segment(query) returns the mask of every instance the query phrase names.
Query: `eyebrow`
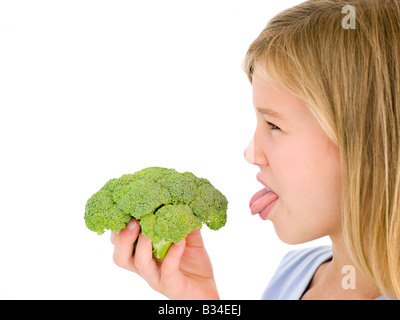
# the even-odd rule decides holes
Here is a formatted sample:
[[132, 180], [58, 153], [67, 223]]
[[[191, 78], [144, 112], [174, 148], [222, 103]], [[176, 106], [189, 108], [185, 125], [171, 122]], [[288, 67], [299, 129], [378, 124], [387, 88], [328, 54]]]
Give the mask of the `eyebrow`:
[[284, 121], [285, 121], [282, 116], [278, 113], [272, 110], [268, 109], [262, 109], [257, 107], [256, 110], [261, 114], [269, 116], [272, 118], [278, 119]]

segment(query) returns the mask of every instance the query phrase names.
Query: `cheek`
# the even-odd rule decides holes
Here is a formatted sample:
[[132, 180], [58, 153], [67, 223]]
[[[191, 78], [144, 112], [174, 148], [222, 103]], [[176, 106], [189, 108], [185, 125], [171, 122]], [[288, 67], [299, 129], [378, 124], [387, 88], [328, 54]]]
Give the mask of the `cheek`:
[[340, 193], [340, 164], [339, 153], [330, 145], [329, 141], [324, 139], [318, 140], [314, 137], [314, 141], [303, 136], [299, 141], [277, 147], [269, 157], [271, 169], [278, 192], [282, 192], [282, 196], [301, 202], [300, 203], [307, 206], [311, 199], [313, 203], [317, 203], [325, 199], [334, 198], [337, 200]]
[[268, 157], [271, 169], [277, 189], [276, 191], [282, 194], [282, 196], [288, 199], [298, 200], [312, 184], [310, 180], [311, 176], [315, 175], [313, 164], [309, 156], [310, 150], [298, 144], [282, 145], [276, 148], [272, 154]]
[[[281, 152], [277, 150], [276, 164], [271, 160], [270, 164], [276, 184], [277, 192], [280, 197], [280, 202], [276, 212], [271, 219], [280, 238], [286, 243], [299, 243], [312, 240], [334, 232], [340, 225], [340, 172], [338, 155], [326, 152], [326, 143], [303, 144], [299, 143], [283, 148]], [[278, 156], [282, 160], [278, 162]]]

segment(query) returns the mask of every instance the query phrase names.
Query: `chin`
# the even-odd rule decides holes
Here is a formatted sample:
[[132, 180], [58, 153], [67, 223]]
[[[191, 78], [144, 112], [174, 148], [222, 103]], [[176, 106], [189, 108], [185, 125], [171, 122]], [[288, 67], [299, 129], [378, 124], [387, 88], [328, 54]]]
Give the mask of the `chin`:
[[325, 234], [314, 234], [308, 231], [304, 230], [302, 230], [299, 226], [295, 227], [283, 226], [283, 227], [273, 223], [275, 230], [276, 233], [279, 239], [286, 244], [293, 245], [300, 244], [315, 240], [325, 236]]
[[277, 232], [277, 235], [280, 240], [286, 244], [291, 245], [301, 244], [310, 241], [314, 239], [309, 239], [309, 240], [298, 237], [291, 235], [286, 235], [288, 234], [282, 235], [282, 234]]

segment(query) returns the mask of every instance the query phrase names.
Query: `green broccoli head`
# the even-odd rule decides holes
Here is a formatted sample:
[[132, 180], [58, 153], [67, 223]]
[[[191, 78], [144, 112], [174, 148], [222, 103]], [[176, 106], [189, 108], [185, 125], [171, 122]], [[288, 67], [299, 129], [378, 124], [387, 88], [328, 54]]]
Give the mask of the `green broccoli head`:
[[173, 169], [157, 167], [150, 167], [132, 174], [127, 174], [117, 178], [109, 180], [104, 186], [87, 201], [85, 209], [85, 222], [87, 227], [101, 235], [106, 229], [116, 232], [124, 228], [132, 217], [139, 220], [143, 234], [151, 237], [153, 246], [153, 255], [157, 258], [163, 258], [167, 252], [172, 243], [181, 241], [193, 230], [201, 228], [204, 222], [210, 229], [217, 230], [226, 224], [226, 214], [228, 202], [225, 196], [206, 179], [198, 178], [190, 172], [180, 173]]
[[191, 209], [188, 205], [180, 204], [174, 205], [166, 205], [157, 210], [156, 214], [147, 215], [140, 220], [143, 235], [151, 237], [153, 244], [153, 255], [157, 258], [163, 258], [167, 252], [171, 244], [175, 242], [179, 242], [187, 236], [187, 234], [194, 230], [202, 227], [202, 221], [194, 215]]

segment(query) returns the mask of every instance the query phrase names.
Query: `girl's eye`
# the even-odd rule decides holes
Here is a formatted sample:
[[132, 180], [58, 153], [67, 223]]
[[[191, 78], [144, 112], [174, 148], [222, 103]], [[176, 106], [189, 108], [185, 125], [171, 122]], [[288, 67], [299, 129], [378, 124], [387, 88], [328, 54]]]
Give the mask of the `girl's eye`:
[[267, 124], [270, 126], [271, 130], [280, 130], [280, 128], [275, 125], [274, 124], [267, 121]]

